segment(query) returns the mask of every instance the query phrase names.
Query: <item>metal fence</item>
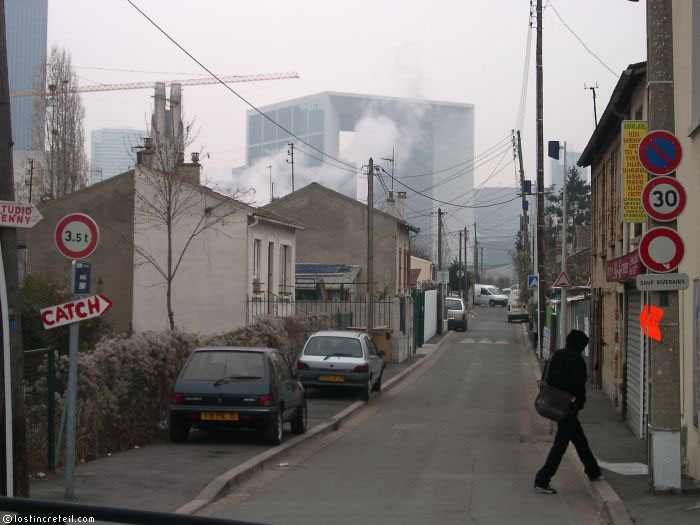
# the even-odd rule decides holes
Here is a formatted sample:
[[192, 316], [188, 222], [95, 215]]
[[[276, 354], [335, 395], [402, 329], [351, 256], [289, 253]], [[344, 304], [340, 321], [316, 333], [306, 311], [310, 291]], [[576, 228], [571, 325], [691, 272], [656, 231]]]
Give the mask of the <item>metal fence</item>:
[[[302, 300], [287, 300], [276, 298], [261, 300], [253, 299], [248, 301], [247, 310], [247, 319], [249, 323], [260, 317], [269, 316], [284, 317], [296, 315], [312, 315], [327, 314], [334, 320], [336, 328], [341, 329], [360, 326], [366, 326], [367, 320], [367, 304], [365, 300], [342, 301]], [[376, 300], [371, 303], [373, 310], [375, 326], [391, 326], [391, 309], [393, 304], [391, 300]]]
[[50, 348], [24, 350], [24, 396], [26, 416], [26, 439], [30, 453], [29, 462], [31, 471], [42, 469], [55, 470], [55, 352]]

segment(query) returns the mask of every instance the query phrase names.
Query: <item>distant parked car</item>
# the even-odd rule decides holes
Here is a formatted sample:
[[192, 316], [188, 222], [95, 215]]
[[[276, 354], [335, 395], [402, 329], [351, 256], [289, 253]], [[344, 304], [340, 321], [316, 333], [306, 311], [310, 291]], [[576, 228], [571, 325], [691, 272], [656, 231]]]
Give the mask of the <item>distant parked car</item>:
[[507, 316], [508, 322], [515, 320], [523, 320], [528, 321], [529, 317], [527, 306], [522, 304], [520, 300], [520, 290], [515, 289], [510, 293], [507, 309]]
[[369, 400], [371, 391], [380, 391], [384, 366], [384, 351], [377, 351], [369, 336], [365, 332], [349, 331], [321, 331], [313, 334], [307, 341], [297, 364], [297, 377], [304, 387], [310, 386], [323, 387], [352, 387], [359, 389], [363, 400]]
[[459, 298], [448, 297], [446, 300], [448, 324], [448, 330], [459, 328], [464, 331], [466, 331], [468, 327], [468, 313], [463, 300]]
[[276, 445], [281, 442], [283, 434], [283, 423], [289, 421], [293, 432], [300, 434], [306, 432], [307, 410], [303, 387], [294, 377], [290, 366], [283, 354], [275, 349], [259, 348], [222, 347], [218, 348], [199, 348], [194, 350], [181, 370], [174, 387], [169, 406], [169, 435], [172, 442], [185, 442], [190, 428], [256, 428], [267, 443]]
[[493, 285], [475, 284], [474, 287], [474, 305], [488, 305], [492, 307], [496, 305], [507, 306], [508, 300], [508, 296], [503, 293], [500, 289]]

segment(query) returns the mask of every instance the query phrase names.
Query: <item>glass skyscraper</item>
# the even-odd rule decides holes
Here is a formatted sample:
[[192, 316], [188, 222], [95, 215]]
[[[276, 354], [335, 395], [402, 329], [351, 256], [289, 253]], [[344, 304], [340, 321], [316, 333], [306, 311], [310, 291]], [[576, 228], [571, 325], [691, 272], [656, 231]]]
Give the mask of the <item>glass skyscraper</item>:
[[[47, 53], [47, 34], [48, 0], [5, 0], [6, 14], [6, 27], [8, 59], [9, 85], [11, 93], [29, 93], [36, 92], [41, 70], [46, 61]], [[35, 97], [11, 97], [11, 122], [14, 145], [13, 149], [17, 152], [28, 152], [35, 148], [32, 142], [32, 125]]]
[[93, 184], [122, 173], [134, 167], [135, 159], [134, 147], [143, 145], [143, 138], [147, 135], [145, 131], [123, 128], [105, 128], [92, 131], [91, 136], [91, 171], [90, 182]]

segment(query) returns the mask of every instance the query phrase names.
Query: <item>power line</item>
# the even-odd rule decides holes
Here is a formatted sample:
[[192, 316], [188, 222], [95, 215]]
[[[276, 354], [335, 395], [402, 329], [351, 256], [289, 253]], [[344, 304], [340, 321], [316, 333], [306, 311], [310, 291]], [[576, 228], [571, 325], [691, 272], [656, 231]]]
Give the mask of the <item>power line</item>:
[[252, 109], [264, 118], [291, 136], [295, 138], [313, 150], [338, 163], [354, 169], [354, 167], [314, 146], [308, 142], [296, 135], [267, 115], [250, 102], [227, 84], [196, 58], [172, 37], [151, 18], [130, 0], [125, 0], [135, 9], [160, 32], [177, 47], [223, 86]]
[[616, 79], [619, 75], [612, 69], [596, 54], [590, 49], [582, 39], [563, 19], [559, 13], [554, 5], [550, 1], [547, 5], [552, 7], [556, 15], [564, 26], [568, 29], [571, 34], [578, 40], [588, 53], [591, 55], [610, 72]]

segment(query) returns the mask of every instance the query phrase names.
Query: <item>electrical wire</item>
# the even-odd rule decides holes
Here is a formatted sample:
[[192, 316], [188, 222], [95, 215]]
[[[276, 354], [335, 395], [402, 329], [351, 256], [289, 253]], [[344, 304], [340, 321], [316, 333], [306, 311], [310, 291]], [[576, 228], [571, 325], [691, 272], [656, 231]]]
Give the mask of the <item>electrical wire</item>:
[[188, 51], [178, 42], [163, 29], [131, 0], [126, 0], [129, 4], [156, 28], [160, 32], [177, 47], [212, 77], [233, 94], [257, 113], [277, 127], [318, 153], [340, 164], [354, 169], [354, 167], [314, 146], [293, 133], [270, 117], [228, 85]]
[[559, 13], [554, 5], [551, 1], [547, 3], [554, 11], [556, 15], [562, 23], [568, 30], [581, 44], [590, 55], [591, 55], [611, 73], [615, 78], [619, 78], [619, 74], [612, 69], [596, 54], [590, 49], [582, 39], [563, 19]]

